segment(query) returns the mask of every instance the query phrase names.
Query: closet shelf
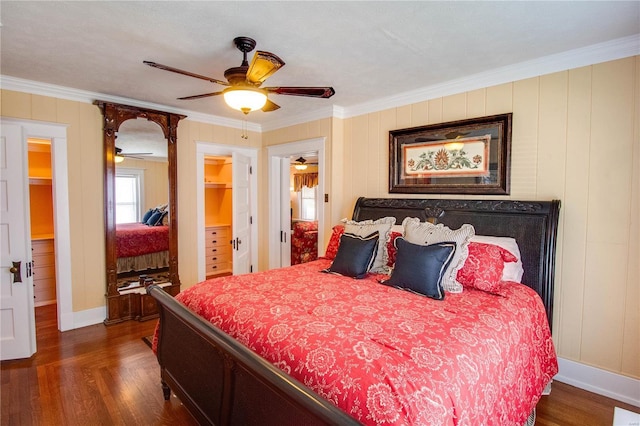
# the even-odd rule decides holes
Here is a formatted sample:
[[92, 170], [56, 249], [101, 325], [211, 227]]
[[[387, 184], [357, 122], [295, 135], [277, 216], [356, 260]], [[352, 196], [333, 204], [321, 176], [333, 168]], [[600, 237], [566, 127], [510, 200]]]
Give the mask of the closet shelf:
[[52, 185], [52, 178], [50, 177], [29, 177], [29, 184], [32, 185]]
[[226, 189], [230, 189], [232, 188], [232, 184], [228, 182], [205, 182], [205, 188], [215, 188]]

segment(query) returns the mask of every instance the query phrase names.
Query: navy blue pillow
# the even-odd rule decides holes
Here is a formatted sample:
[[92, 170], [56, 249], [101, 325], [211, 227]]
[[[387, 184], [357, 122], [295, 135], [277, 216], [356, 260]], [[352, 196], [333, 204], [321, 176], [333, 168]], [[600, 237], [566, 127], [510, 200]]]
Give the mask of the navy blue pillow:
[[455, 242], [444, 242], [423, 246], [410, 243], [401, 237], [397, 237], [395, 243], [397, 250], [395, 266], [389, 279], [381, 283], [411, 291], [439, 300], [444, 299], [444, 290], [442, 286], [443, 275], [452, 259], [456, 246]]
[[355, 278], [363, 278], [371, 268], [376, 257], [379, 237], [378, 230], [373, 233], [363, 237], [348, 233], [343, 234], [340, 239], [340, 245], [331, 266], [323, 271], [334, 273]]
[[155, 211], [155, 209], [151, 208], [143, 215], [141, 222], [142, 224], [146, 224]]
[[165, 213], [160, 211], [155, 211], [151, 216], [146, 223], [147, 225], [151, 226], [155, 226], [162, 222], [162, 219]]

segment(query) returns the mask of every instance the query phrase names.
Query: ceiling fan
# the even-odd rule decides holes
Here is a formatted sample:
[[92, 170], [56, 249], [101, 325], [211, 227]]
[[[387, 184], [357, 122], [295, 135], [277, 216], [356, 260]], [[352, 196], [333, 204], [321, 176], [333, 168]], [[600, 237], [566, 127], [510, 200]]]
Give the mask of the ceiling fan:
[[309, 162], [302, 156], [295, 160], [294, 166], [296, 170], [306, 170], [309, 165], [318, 165], [318, 163], [316, 162]]
[[277, 110], [281, 107], [268, 99], [268, 94], [273, 94], [323, 98], [328, 98], [334, 95], [336, 91], [331, 87], [260, 87], [265, 80], [286, 64], [273, 53], [262, 51], [256, 51], [249, 65], [246, 54], [256, 47], [256, 41], [248, 37], [237, 37], [233, 40], [236, 46], [243, 54], [243, 60], [240, 66], [227, 69], [224, 74], [227, 81], [224, 81], [149, 61], [143, 61], [144, 64], [160, 69], [200, 79], [228, 87], [221, 91], [177, 98], [181, 100], [190, 100], [219, 95], [223, 95], [226, 102], [230, 107], [241, 111], [245, 114], [260, 109], [265, 112]]
[[145, 159], [141, 157], [154, 154], [150, 152], [130, 153], [124, 153], [121, 148], [115, 147], [115, 152], [114, 161], [117, 163], [121, 162], [126, 158], [143, 159]]

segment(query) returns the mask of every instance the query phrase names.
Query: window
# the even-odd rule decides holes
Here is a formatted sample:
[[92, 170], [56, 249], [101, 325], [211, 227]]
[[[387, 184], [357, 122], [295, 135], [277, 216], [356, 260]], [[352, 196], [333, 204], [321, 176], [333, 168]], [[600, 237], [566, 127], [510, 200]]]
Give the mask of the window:
[[115, 197], [116, 203], [115, 207], [116, 213], [116, 223], [132, 223], [139, 222], [141, 218], [141, 207], [143, 203], [142, 197], [143, 179], [143, 170], [135, 169], [129, 169], [116, 172], [115, 187]]
[[301, 219], [306, 220], [316, 220], [316, 202], [317, 186], [310, 188], [303, 186], [299, 193], [300, 209], [300, 213]]

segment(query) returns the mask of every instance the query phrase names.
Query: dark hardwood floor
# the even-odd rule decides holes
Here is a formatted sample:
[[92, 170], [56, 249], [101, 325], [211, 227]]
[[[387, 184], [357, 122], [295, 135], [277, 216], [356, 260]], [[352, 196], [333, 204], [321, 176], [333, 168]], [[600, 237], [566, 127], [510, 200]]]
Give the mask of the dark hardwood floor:
[[[195, 425], [194, 421], [174, 395], [170, 401], [164, 402], [160, 385], [158, 364], [153, 354], [141, 338], [153, 334], [155, 321], [139, 322], [131, 321], [107, 327], [101, 324], [61, 333], [57, 330], [55, 305], [36, 308], [38, 352], [31, 359], [1, 362], [1, 425]], [[587, 426], [612, 426], [614, 406], [640, 413], [638, 408], [561, 383], [554, 381], [551, 394], [543, 397], [538, 405], [536, 425]], [[184, 362], [189, 362], [187, 353]]]
[[37, 336], [37, 352], [31, 359], [1, 362], [1, 425], [192, 425], [197, 424], [174, 395], [168, 402], [164, 402], [159, 377], [159, 367], [154, 355], [141, 338], [153, 334], [156, 321], [139, 322], [131, 321], [110, 326], [95, 325], [61, 333], [57, 329], [55, 305], [36, 308]]

